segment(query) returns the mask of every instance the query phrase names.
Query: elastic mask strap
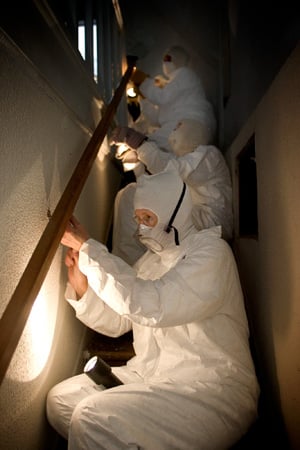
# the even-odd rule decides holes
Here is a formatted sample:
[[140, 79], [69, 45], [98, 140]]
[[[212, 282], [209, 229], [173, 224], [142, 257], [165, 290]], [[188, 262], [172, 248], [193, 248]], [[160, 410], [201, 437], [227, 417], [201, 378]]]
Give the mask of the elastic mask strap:
[[183, 188], [179, 199], [171, 217], [167, 226], [165, 230], [169, 234], [172, 228], [174, 231], [175, 244], [178, 246], [179, 244], [179, 239], [178, 230], [171, 224], [174, 222], [175, 218], [183, 200], [185, 193], [186, 189], [186, 185], [187, 184], [183, 183]]

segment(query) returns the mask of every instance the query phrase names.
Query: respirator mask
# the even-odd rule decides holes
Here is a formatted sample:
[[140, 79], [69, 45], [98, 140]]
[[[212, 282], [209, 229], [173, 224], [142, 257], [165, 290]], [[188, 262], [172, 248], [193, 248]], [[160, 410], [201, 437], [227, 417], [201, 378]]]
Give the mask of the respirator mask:
[[137, 236], [140, 242], [153, 252], [158, 253], [169, 247], [173, 245], [179, 245], [179, 238], [178, 231], [173, 225], [176, 216], [184, 197], [186, 189], [186, 185], [187, 184], [183, 183], [183, 188], [179, 199], [175, 208], [167, 225], [159, 223], [153, 227], [148, 226], [143, 224], [139, 224], [137, 231]]

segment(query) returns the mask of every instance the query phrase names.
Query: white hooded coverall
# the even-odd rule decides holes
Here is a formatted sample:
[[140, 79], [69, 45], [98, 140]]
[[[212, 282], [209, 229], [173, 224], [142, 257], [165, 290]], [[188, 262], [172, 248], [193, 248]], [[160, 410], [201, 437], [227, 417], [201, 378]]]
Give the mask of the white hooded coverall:
[[[174, 147], [182, 146], [182, 156], [177, 157], [172, 153], [162, 151], [153, 140], [146, 141], [136, 149], [138, 160], [144, 164], [150, 173], [155, 174], [169, 167], [174, 167], [190, 188], [193, 204], [193, 218], [195, 226], [199, 230], [217, 225], [222, 225], [222, 237], [229, 241], [232, 237], [233, 221], [232, 198], [232, 184], [229, 170], [225, 160], [219, 149], [212, 145], [198, 145], [201, 138], [201, 132], [197, 126], [198, 122], [190, 120], [181, 120], [181, 125], [171, 133], [169, 139]], [[145, 252], [145, 248], [133, 237], [136, 229], [136, 224], [133, 218], [134, 214], [133, 200], [136, 187], [136, 183], [131, 183], [117, 193], [115, 202], [114, 213], [113, 246], [112, 253], [124, 259], [131, 265]]]
[[[151, 139], [157, 143], [159, 147], [169, 151], [171, 150], [168, 140], [169, 135], [180, 119], [191, 119], [198, 120], [203, 128], [203, 144], [207, 144], [213, 139], [216, 129], [216, 121], [212, 105], [207, 99], [201, 80], [197, 74], [187, 66], [184, 56], [184, 50], [177, 47], [173, 47], [166, 52], [172, 57], [174, 69], [169, 75], [168, 82], [162, 87], [157, 86], [154, 79], [149, 77], [145, 79], [139, 87], [140, 91], [146, 99], [143, 107], [143, 99], [141, 102], [142, 111], [146, 113], [151, 104], [155, 107], [151, 109], [152, 113], [156, 107], [157, 115], [155, 119], [149, 115], [153, 124], [159, 125], [155, 130], [150, 133]], [[140, 131], [145, 132], [145, 130]]]
[[[113, 368], [114, 372], [125, 384], [104, 391], [84, 374], [69, 379], [52, 388], [48, 396], [47, 412], [50, 423], [69, 441], [69, 449], [100, 450], [144, 449], [149, 450], [226, 450], [245, 432], [256, 416], [257, 399], [259, 391], [248, 343], [248, 327], [236, 265], [229, 246], [220, 236], [219, 227], [197, 232], [191, 223], [191, 201], [187, 191], [173, 224], [179, 232], [180, 246], [170, 241], [161, 252], [155, 253], [149, 250], [133, 268], [117, 257], [110, 254], [105, 246], [91, 239], [84, 243], [80, 249], [79, 268], [88, 278], [89, 288], [85, 295], [77, 302], [69, 286], [66, 295], [78, 318], [88, 326], [110, 336], [118, 336], [132, 328], [136, 355], [125, 366]], [[182, 189], [182, 180], [174, 172], [166, 181], [162, 174], [139, 177], [134, 207], [150, 209], [158, 215], [160, 224], [166, 223], [169, 219]]]
[[193, 217], [195, 226], [199, 229], [208, 228], [215, 225], [222, 225], [222, 237], [229, 241], [232, 237], [233, 220], [232, 209], [232, 185], [229, 170], [224, 158], [219, 149], [212, 145], [199, 145], [192, 151], [178, 158], [172, 156], [161, 151], [155, 143], [150, 141], [145, 141], [137, 150], [138, 158], [147, 168], [153, 174], [157, 173], [165, 169], [173, 167], [177, 170], [183, 180], [189, 185], [193, 203]]

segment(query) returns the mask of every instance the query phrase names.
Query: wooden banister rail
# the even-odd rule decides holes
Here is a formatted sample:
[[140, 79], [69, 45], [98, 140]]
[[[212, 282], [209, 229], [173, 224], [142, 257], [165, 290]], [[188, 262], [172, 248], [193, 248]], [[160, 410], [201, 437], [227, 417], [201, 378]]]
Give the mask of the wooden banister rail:
[[128, 57], [128, 66], [113, 96], [80, 159], [64, 191], [58, 204], [43, 233], [5, 310], [0, 320], [0, 384], [5, 375], [24, 328], [33, 305], [52, 262], [69, 219], [72, 214], [99, 150], [108, 130], [135, 66], [136, 58]]

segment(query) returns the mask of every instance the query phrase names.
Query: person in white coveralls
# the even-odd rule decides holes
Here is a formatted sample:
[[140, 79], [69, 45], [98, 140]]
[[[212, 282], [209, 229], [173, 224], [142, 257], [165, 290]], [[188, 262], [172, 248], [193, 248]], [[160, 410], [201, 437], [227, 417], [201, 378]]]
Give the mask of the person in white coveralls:
[[[111, 138], [112, 142], [119, 144], [126, 144], [129, 150], [121, 155], [122, 161], [141, 162], [151, 174], [157, 173], [169, 166], [175, 168], [190, 188], [193, 204], [193, 220], [197, 229], [207, 228], [216, 225], [222, 225], [222, 237], [228, 241], [232, 238], [233, 222], [232, 197], [232, 186], [230, 173], [226, 162], [220, 150], [212, 145], [201, 145], [202, 139], [202, 131], [198, 121], [185, 119], [180, 121], [168, 137], [172, 153], [162, 151], [154, 141], [133, 129], [126, 127], [116, 127]], [[121, 257], [130, 264], [134, 263], [146, 250], [137, 239], [133, 238], [136, 228], [134, 218], [133, 198], [137, 183], [133, 182], [121, 189], [116, 196], [114, 208], [114, 220], [112, 246], [112, 253]]]
[[220, 237], [220, 227], [196, 231], [192, 219], [192, 203], [188, 188], [175, 170], [169, 170], [151, 176], [143, 175], [138, 178], [134, 202], [139, 237], [149, 249], [133, 267], [109, 252], [106, 246], [90, 238], [83, 226], [73, 217], [62, 239], [62, 243], [69, 248], [66, 258], [69, 274], [69, 283], [65, 296], [75, 311], [77, 318], [91, 328], [107, 335], [116, 337], [132, 329], [135, 356], [122, 367], [113, 367], [113, 373], [125, 384], [108, 389], [96, 384], [84, 373], [61, 382], [50, 390], [47, 400], [47, 411], [49, 422], [68, 442], [69, 449], [104, 450], [142, 449], [147, 450], [226, 450], [245, 433], [256, 416], [259, 390], [248, 342], [248, 326], [236, 264], [230, 246]]
[[133, 74], [132, 78], [133, 82], [139, 80], [138, 90], [142, 96], [140, 100], [141, 111], [142, 111], [140, 118], [132, 124], [133, 128], [150, 136], [153, 141], [157, 143], [159, 147], [168, 151], [171, 150], [168, 138], [169, 135], [181, 118], [190, 118], [198, 121], [201, 129], [202, 137], [201, 143], [206, 144], [211, 143], [214, 138], [216, 130], [216, 121], [214, 111], [212, 105], [207, 98], [202, 82], [199, 76], [188, 66], [190, 57], [184, 48], [175, 45], [166, 50], [162, 58], [162, 66], [164, 77], [161, 76], [151, 77], [138, 70]]

